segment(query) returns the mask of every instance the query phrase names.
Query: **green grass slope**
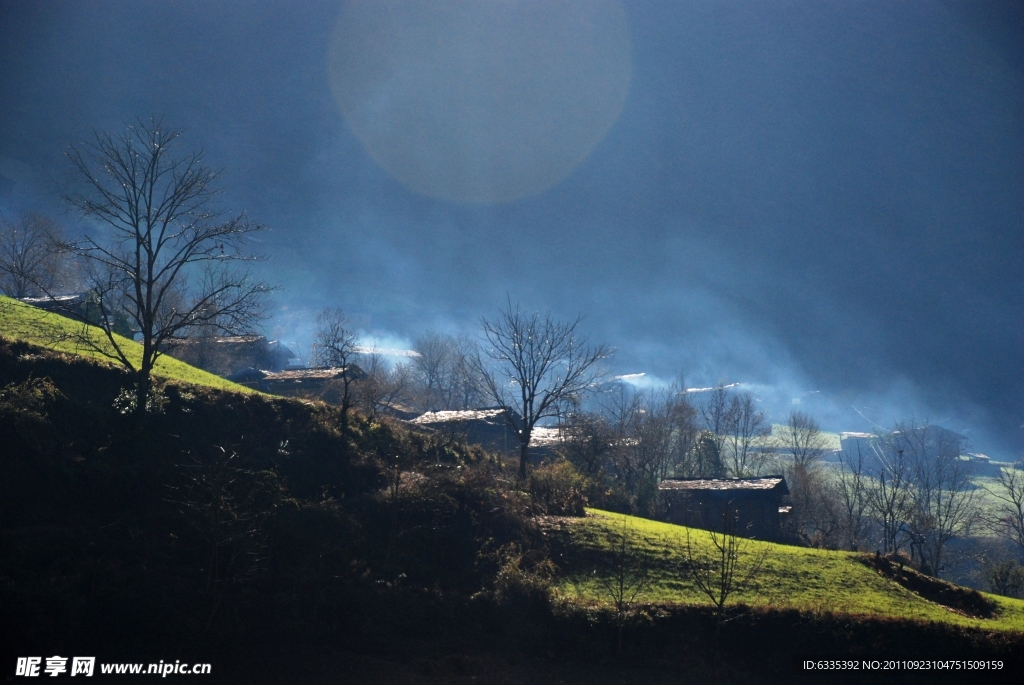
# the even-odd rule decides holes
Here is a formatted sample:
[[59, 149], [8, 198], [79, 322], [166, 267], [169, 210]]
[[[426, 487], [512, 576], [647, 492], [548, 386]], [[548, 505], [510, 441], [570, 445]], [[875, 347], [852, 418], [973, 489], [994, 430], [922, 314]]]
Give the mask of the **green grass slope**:
[[[921, 597], [862, 563], [854, 553], [811, 549], [750, 540], [744, 541], [740, 559], [741, 574], [766, 550], [762, 570], [746, 591], [734, 595], [729, 604], [741, 603], [749, 606], [942, 622], [993, 630], [1024, 631], [1024, 601], [991, 595], [984, 595], [998, 605], [994, 618], [976, 619]], [[553, 556], [562, 570], [558, 588], [561, 595], [586, 601], [610, 601], [604, 582], [621, 555], [614, 543], [624, 531], [629, 540], [627, 564], [647, 570], [648, 582], [635, 601], [642, 603], [709, 605], [709, 601], [686, 575], [687, 535], [695, 554], [711, 550], [708, 532], [599, 510], [589, 510], [586, 519], [561, 520], [557, 528], [548, 532], [557, 551]]]
[[[764, 438], [763, 445], [766, 447], [783, 450], [789, 445], [786, 438], [788, 428], [787, 424], [772, 424], [772, 433]], [[820, 435], [823, 440], [825, 448], [829, 450], [837, 450], [841, 449], [841, 439], [839, 433], [821, 431]]]
[[[112, 348], [101, 330], [66, 317], [39, 309], [0, 295], [0, 335], [5, 337], [62, 352], [120, 365], [111, 358]], [[153, 374], [160, 378], [214, 388], [247, 393], [255, 391], [189, 365], [171, 357], [164, 355], [157, 360]], [[133, 364], [141, 364], [142, 346], [120, 336], [114, 336]], [[83, 336], [88, 336], [88, 342], [83, 342]]]

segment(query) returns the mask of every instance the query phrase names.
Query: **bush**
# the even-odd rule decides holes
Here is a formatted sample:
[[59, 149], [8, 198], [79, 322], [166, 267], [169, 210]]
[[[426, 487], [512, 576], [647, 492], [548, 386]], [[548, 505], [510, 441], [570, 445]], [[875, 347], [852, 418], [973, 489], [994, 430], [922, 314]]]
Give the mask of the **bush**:
[[583, 494], [587, 485], [585, 479], [568, 460], [561, 460], [543, 465], [533, 471], [528, 482], [528, 490], [538, 513], [557, 516], [584, 516], [587, 502]]
[[494, 582], [495, 599], [504, 604], [518, 604], [525, 603], [533, 606], [546, 608], [551, 599], [552, 587], [552, 579], [556, 571], [555, 567], [547, 557], [536, 553], [532, 554], [524, 553], [522, 547], [516, 543], [510, 543], [497, 549], [494, 555], [499, 567]]

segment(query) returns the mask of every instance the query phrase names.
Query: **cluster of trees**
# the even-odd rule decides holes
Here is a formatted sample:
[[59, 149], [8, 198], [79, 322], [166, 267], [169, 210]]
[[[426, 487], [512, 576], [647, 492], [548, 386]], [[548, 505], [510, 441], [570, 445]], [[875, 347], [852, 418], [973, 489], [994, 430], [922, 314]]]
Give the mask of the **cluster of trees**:
[[374, 351], [366, 353], [357, 344], [357, 336], [340, 309], [327, 309], [319, 315], [312, 357], [315, 364], [343, 368], [338, 389], [343, 418], [351, 407], [358, 404], [371, 417], [382, 409], [401, 406], [420, 411], [447, 411], [479, 408], [483, 405], [500, 408], [507, 424], [519, 443], [519, 476], [526, 478], [530, 444], [535, 427], [546, 419], [560, 416], [568, 405], [577, 404], [592, 391], [602, 372], [598, 362], [611, 354], [606, 346], [593, 346], [577, 331], [582, 316], [571, 322], [560, 322], [549, 314], [527, 312], [509, 299], [497, 318], [481, 320], [482, 345], [466, 337], [429, 333], [416, 340], [410, 361], [390, 366]]
[[[819, 455], [800, 462], [794, 458], [786, 472], [794, 508], [790, 531], [806, 544], [853, 550], [874, 551], [895, 556], [904, 556], [926, 573], [938, 576], [947, 568], [951, 541], [975, 535], [1003, 538], [1024, 558], [1024, 460], [1000, 469], [993, 484], [984, 489], [972, 482], [972, 463], [965, 457], [963, 444], [956, 436], [911, 422], [897, 423], [892, 430], [849, 450], [837, 452], [835, 463], [823, 463]], [[1012, 594], [1024, 588], [1024, 573], [1016, 560], [1010, 559], [992, 565], [989, 559], [979, 558], [983, 566], [989, 566], [990, 590]], [[1019, 578], [1021, 587], [1013, 591], [1013, 578]]]
[[562, 452], [594, 485], [589, 492], [612, 494], [603, 504], [648, 514], [658, 513], [657, 483], [667, 477], [744, 477], [780, 474], [786, 476], [792, 508], [785, 530], [792, 539], [807, 545], [905, 555], [927, 574], [939, 575], [946, 566], [950, 541], [984, 530], [994, 532], [1024, 549], [1024, 462], [1001, 471], [992, 492], [998, 505], [984, 510], [977, 487], [971, 481], [971, 464], [958, 437], [907, 421], [866, 444], [865, 450], [839, 451], [811, 416], [793, 411], [784, 424], [773, 426], [750, 393], [734, 392], [722, 385], [704, 394], [702, 403], [678, 386], [665, 391], [631, 391], [625, 385], [597, 395], [589, 410], [574, 405], [562, 419], [563, 439]]
[[793, 494], [796, 530], [805, 539], [817, 544], [850, 549], [871, 549], [889, 554], [905, 553], [927, 573], [938, 575], [944, 567], [946, 549], [951, 540], [968, 534], [980, 521], [976, 488], [970, 482], [970, 464], [963, 456], [962, 443], [939, 432], [910, 422], [899, 424], [890, 432], [871, 441], [866, 455], [862, 449], [839, 452], [837, 464], [828, 472], [814, 459], [800, 470], [794, 469]]
[[43, 297], [51, 293], [66, 291], [78, 287], [79, 277], [75, 263], [61, 247], [67, 240], [64, 229], [50, 218], [36, 212], [26, 211], [15, 218], [0, 216], [0, 293], [13, 298], [32, 298]]
[[361, 346], [356, 332], [340, 308], [323, 310], [318, 317], [311, 357], [314, 366], [341, 368], [340, 376], [329, 390], [330, 398], [341, 407], [341, 416], [345, 418], [352, 407], [358, 407], [371, 418], [382, 412], [406, 409], [415, 412], [463, 410], [480, 407], [483, 399], [471, 368], [472, 358], [477, 352], [475, 343], [467, 338], [429, 332], [415, 341], [414, 348], [416, 355], [403, 362], [392, 364], [378, 351]]
[[[562, 419], [564, 455], [597, 485], [617, 493], [617, 499], [629, 501], [635, 511], [655, 513], [658, 481], [668, 477], [694, 478], [751, 477], [780, 472], [783, 466], [775, 450], [775, 444], [793, 438], [792, 451], [800, 455], [808, 451], [808, 437], [798, 429], [771, 444], [772, 425], [754, 397], [748, 392], [733, 392], [723, 384], [704, 393], [704, 402], [692, 401], [696, 395], [677, 384], [665, 390], [643, 391], [620, 383], [609, 386], [586, 408], [576, 405]], [[803, 414], [795, 414], [798, 427], [808, 420]], [[816, 445], [819, 436], [809, 440]]]

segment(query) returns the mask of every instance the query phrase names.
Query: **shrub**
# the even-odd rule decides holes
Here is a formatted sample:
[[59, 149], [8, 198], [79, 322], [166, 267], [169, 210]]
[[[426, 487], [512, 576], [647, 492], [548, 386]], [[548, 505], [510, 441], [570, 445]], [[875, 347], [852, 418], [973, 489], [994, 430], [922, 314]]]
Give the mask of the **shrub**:
[[568, 460], [561, 460], [551, 463], [545, 464], [534, 470], [529, 479], [528, 489], [538, 513], [559, 516], [584, 516], [587, 502], [583, 494], [586, 487], [586, 480]]
[[513, 542], [498, 548], [492, 555], [499, 566], [494, 581], [495, 598], [503, 605], [514, 605], [532, 612], [545, 612], [549, 610], [552, 593], [552, 579], [556, 571], [554, 564], [543, 554], [524, 552], [519, 544]]

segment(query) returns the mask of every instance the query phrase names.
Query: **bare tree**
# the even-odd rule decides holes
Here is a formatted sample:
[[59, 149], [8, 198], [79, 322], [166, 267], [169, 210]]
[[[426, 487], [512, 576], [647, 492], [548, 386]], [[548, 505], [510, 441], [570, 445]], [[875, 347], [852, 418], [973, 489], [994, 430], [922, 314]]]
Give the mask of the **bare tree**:
[[962, 445], [960, 439], [932, 426], [917, 426], [913, 422], [898, 425], [892, 436], [910, 459], [914, 486], [910, 489], [910, 507], [907, 524], [913, 555], [919, 559], [923, 571], [932, 575], [939, 575], [943, 569], [944, 550], [950, 540], [967, 534], [977, 518], [975, 491], [970, 482], [969, 463], [962, 459]]
[[716, 454], [723, 458], [726, 451], [726, 442], [729, 429], [733, 422], [731, 400], [728, 390], [724, 384], [721, 383], [711, 391], [706, 402], [700, 408], [701, 417], [708, 437], [714, 441]]
[[836, 544], [835, 537], [841, 528], [843, 519], [841, 508], [835, 500], [838, 494], [830, 481], [822, 471], [820, 463], [829, 446], [828, 438], [820, 430], [816, 421], [803, 412], [792, 412], [788, 418], [786, 425], [779, 427], [778, 434], [787, 453], [783, 469], [789, 485], [793, 508], [789, 523], [793, 532], [807, 543], [816, 546], [832, 546]]
[[878, 465], [878, 474], [868, 493], [868, 506], [873, 519], [878, 523], [882, 533], [882, 544], [885, 553], [896, 553], [902, 545], [907, 516], [910, 510], [911, 501], [912, 473], [910, 458], [899, 440], [891, 435], [880, 439], [872, 446]]
[[731, 473], [735, 477], [744, 477], [760, 471], [763, 460], [763, 453], [758, 449], [766, 437], [771, 434], [772, 428], [763, 411], [758, 410], [754, 398], [748, 392], [741, 395], [732, 397], [724, 419]]
[[[262, 306], [270, 288], [238, 265], [256, 259], [246, 253], [247, 239], [262, 227], [251, 223], [242, 215], [226, 218], [215, 206], [217, 173], [205, 164], [203, 152], [175, 154], [180, 131], [166, 129], [159, 120], [139, 121], [119, 136], [95, 131], [92, 140], [70, 148], [66, 153], [80, 188], [65, 197], [87, 219], [91, 219], [96, 232], [64, 247], [84, 260], [97, 316], [93, 317], [105, 335], [107, 345], [98, 349], [135, 374], [137, 410], [145, 411], [153, 367], [168, 341], [197, 327], [213, 323], [225, 334], [249, 333], [264, 313]], [[124, 316], [139, 335], [142, 348], [140, 360], [115, 333], [115, 321]]]
[[376, 352], [362, 354], [360, 358], [363, 375], [355, 386], [357, 400], [368, 417], [372, 420], [376, 419], [378, 411], [390, 409], [397, 403], [404, 401], [412, 387], [414, 371], [410, 364], [400, 363], [390, 367], [382, 355]]
[[67, 242], [63, 230], [49, 218], [33, 212], [24, 212], [14, 222], [0, 215], [0, 292], [13, 298], [48, 296], [75, 285], [74, 268], [60, 246]]
[[611, 549], [609, 575], [597, 575], [605, 594], [615, 607], [618, 631], [617, 650], [622, 651], [622, 636], [625, 619], [629, 607], [646, 588], [649, 582], [648, 569], [634, 537], [637, 533], [627, 523], [627, 519], [623, 519], [620, 529], [610, 535]]
[[[761, 570], [768, 554], [767, 547], [759, 553], [749, 554], [748, 549], [752, 542], [737, 535], [738, 515], [730, 501], [721, 509], [722, 525], [719, 531], [715, 525], [705, 532], [711, 547], [702, 549], [694, 547], [691, 538], [691, 530], [687, 527], [686, 569], [690, 578], [701, 592], [710, 598], [715, 607], [715, 615], [719, 624], [723, 619], [725, 605], [730, 597], [750, 586]], [[743, 569], [743, 557], [752, 556]]]
[[613, 390], [603, 393], [598, 402], [607, 425], [611, 430], [611, 449], [608, 455], [609, 472], [626, 492], [635, 493], [641, 481], [645, 479], [652, 465], [648, 462], [651, 451], [638, 444], [638, 433], [644, 432], [647, 410], [644, 393], [632, 391], [629, 386], [620, 383], [615, 385]]
[[675, 474], [676, 466], [686, 460], [686, 455], [690, 454], [699, 432], [697, 422], [697, 410], [690, 401], [681, 385], [675, 384], [664, 392], [651, 394], [651, 410], [652, 420], [660, 427], [653, 434], [659, 438], [663, 455], [659, 462], [657, 477], [661, 480]]
[[1001, 537], [1015, 544], [1021, 553], [1024, 553], [1024, 460], [1020, 460], [1008, 468], [1001, 468], [997, 481], [997, 485], [989, 491], [999, 503], [996, 508], [990, 521], [994, 532]]
[[475, 344], [464, 336], [457, 337], [429, 332], [416, 340], [414, 347], [419, 356], [413, 358], [413, 365], [420, 384], [419, 403], [424, 411], [457, 410], [472, 408], [478, 398], [469, 362], [475, 351]]
[[687, 455], [691, 453], [700, 432], [698, 420], [698, 410], [690, 400], [681, 382], [670, 391], [672, 402], [668, 410], [673, 430], [674, 439], [673, 458], [676, 464], [683, 462]]
[[323, 310], [318, 317], [312, 352], [312, 360], [315, 366], [341, 368], [340, 374], [336, 381], [341, 417], [342, 427], [347, 429], [349, 412], [356, 399], [354, 385], [361, 375], [354, 366], [353, 362], [357, 355], [357, 337], [342, 310], [337, 308]]
[[455, 361], [452, 378], [451, 408], [458, 410], [470, 409], [481, 405], [485, 398], [481, 393], [477, 377], [473, 369], [473, 362], [479, 351], [478, 342], [463, 334], [461, 334], [455, 338]]
[[525, 479], [529, 455], [529, 445], [534, 428], [543, 419], [557, 416], [561, 405], [571, 399], [589, 392], [599, 375], [598, 362], [611, 354], [606, 345], [588, 346], [586, 338], [577, 332], [582, 315], [570, 322], [558, 322], [550, 314], [524, 313], [519, 306], [509, 301], [496, 320], [482, 319], [483, 338], [487, 346], [485, 353], [491, 363], [486, 363], [479, 353], [473, 358], [472, 367], [479, 380], [482, 393], [502, 409], [507, 423], [518, 439], [520, 446], [519, 476]]
[[856, 455], [843, 451], [839, 452], [839, 459], [833, 492], [844, 546], [851, 551], [859, 550], [867, 535], [869, 520], [868, 500], [871, 482], [870, 476], [866, 473], [864, 456], [858, 442]]
[[448, 378], [452, 365], [453, 350], [450, 337], [430, 331], [419, 337], [414, 344], [415, 351], [420, 355], [412, 360], [420, 380], [422, 393], [421, 402], [424, 411], [434, 411], [451, 409], [442, 389], [448, 386]]
[[807, 468], [819, 462], [829, 450], [830, 442], [827, 436], [822, 433], [817, 422], [807, 414], [798, 411], [791, 413], [785, 426], [782, 431], [782, 435], [785, 445], [794, 465]]

